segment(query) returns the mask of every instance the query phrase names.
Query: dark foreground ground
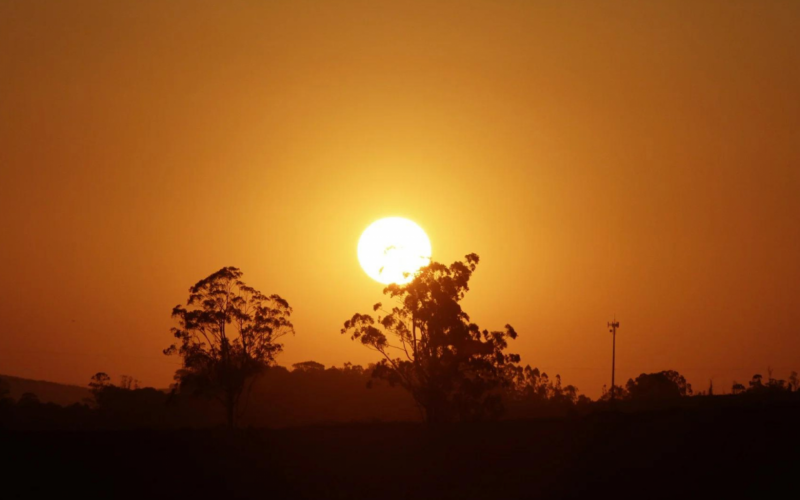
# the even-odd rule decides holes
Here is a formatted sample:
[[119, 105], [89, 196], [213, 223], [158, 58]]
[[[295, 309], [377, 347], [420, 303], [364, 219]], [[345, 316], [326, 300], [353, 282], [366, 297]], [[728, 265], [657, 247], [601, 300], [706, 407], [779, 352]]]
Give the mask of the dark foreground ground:
[[235, 436], [221, 430], [194, 431], [0, 432], [2, 452], [0, 471], [0, 498], [207, 498], [410, 499], [623, 498], [797, 498], [800, 485], [800, 407], [797, 403], [754, 404], [739, 408], [678, 410], [631, 414], [606, 413], [571, 419], [520, 421], [430, 429], [416, 424], [381, 424], [242, 431]]

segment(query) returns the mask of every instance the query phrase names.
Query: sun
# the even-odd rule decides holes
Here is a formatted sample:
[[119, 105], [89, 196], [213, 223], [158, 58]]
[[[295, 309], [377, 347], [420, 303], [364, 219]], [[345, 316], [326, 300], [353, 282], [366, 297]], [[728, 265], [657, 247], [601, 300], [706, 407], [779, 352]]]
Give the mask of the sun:
[[378, 220], [373, 223], [362, 233], [358, 245], [358, 259], [366, 274], [378, 282], [385, 284], [405, 284], [411, 281], [415, 272], [420, 268], [429, 264], [431, 256], [431, 244], [429, 238], [421, 227], [408, 219], [397, 217], [391, 217]]

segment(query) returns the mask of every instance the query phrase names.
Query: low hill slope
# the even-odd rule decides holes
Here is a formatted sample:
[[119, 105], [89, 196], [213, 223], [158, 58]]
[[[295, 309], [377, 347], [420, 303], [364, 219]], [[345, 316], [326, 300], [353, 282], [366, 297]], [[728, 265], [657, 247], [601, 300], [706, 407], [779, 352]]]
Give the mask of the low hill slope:
[[86, 388], [78, 386], [62, 384], [51, 382], [34, 380], [5, 375], [0, 375], [0, 380], [2, 380], [9, 391], [9, 396], [16, 400], [24, 393], [34, 393], [42, 403], [52, 402], [64, 406], [82, 402], [86, 398], [92, 397], [90, 391]]

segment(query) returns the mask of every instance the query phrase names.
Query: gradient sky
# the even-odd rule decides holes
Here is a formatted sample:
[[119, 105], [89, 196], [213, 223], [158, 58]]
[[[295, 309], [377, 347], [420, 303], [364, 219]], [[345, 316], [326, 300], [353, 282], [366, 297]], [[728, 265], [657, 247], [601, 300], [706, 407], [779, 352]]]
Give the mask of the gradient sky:
[[389, 2], [1, 1], [0, 8], [0, 273], [2, 277], [0, 373], [85, 385], [96, 371], [133, 375], [148, 385], [167, 386], [179, 360], [160, 353], [170, 343], [171, 307], [186, 300], [189, 285], [226, 265], [240, 266], [249, 285], [291, 301], [297, 335], [287, 341], [281, 365], [312, 359], [327, 364], [368, 363], [377, 357], [338, 333], [344, 320], [382, 299], [381, 287], [360, 270], [355, 250], [360, 233], [377, 218], [402, 215], [419, 223], [432, 239], [434, 259], [448, 263], [473, 251], [482, 257], [464, 308], [481, 327], [498, 329], [511, 322], [520, 334], [510, 350], [595, 398], [610, 378], [611, 337], [605, 325], [615, 314], [619, 322], [617, 380], [664, 369], [677, 369], [700, 390], [713, 378], [717, 391], [771, 368], [783, 379], [800, 365], [800, 1], [571, 2], [517, 1]]

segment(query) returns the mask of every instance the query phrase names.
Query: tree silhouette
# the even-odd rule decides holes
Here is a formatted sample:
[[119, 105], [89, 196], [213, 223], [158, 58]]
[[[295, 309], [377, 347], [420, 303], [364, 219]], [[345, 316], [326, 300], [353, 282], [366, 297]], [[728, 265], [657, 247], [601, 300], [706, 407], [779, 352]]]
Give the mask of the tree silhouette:
[[419, 270], [411, 282], [405, 285], [391, 284], [383, 292], [399, 304], [386, 311], [379, 302], [373, 309], [382, 312], [376, 317], [357, 313], [343, 325], [342, 334], [349, 333], [351, 338], [380, 353], [384, 357], [375, 367], [372, 375], [403, 386], [412, 396], [428, 423], [493, 418], [502, 413], [501, 388], [508, 384], [507, 368], [520, 362], [520, 355], [504, 353], [509, 338], [514, 339], [518, 335], [509, 324], [503, 331], [482, 330], [470, 320], [459, 304], [468, 290], [469, 280], [479, 261], [478, 255], [468, 254], [464, 261], [458, 261], [449, 266], [434, 262]]
[[103, 372], [97, 372], [91, 379], [89, 385], [90, 390], [95, 397], [100, 392], [106, 387], [110, 385], [110, 377], [107, 373]]
[[788, 379], [788, 387], [790, 391], [797, 392], [800, 387], [800, 380], [796, 371], [792, 371]]
[[541, 371], [537, 368], [528, 365], [523, 368], [518, 366], [513, 370], [512, 385], [506, 390], [507, 400], [511, 402], [511, 411], [516, 412], [517, 416], [522, 415], [530, 417], [547, 415], [551, 416], [563, 414], [580, 406], [585, 408], [591, 400], [587, 397], [578, 394], [578, 388], [572, 385], [563, 386], [561, 376], [557, 374], [552, 381], [546, 373]]
[[296, 363], [292, 365], [293, 370], [298, 371], [314, 372], [319, 371], [325, 371], [325, 365], [314, 361], [306, 361], [302, 362]]
[[672, 370], [666, 370], [658, 373], [642, 374], [635, 379], [629, 379], [626, 385], [627, 395], [632, 400], [656, 400], [674, 398], [691, 395], [692, 391], [691, 385], [686, 382], [685, 378], [676, 371]]
[[284, 347], [277, 340], [294, 331], [290, 318], [292, 310], [287, 301], [277, 295], [265, 295], [241, 281], [242, 272], [234, 267], [226, 267], [191, 286], [187, 307], [175, 306], [172, 315], [179, 321], [179, 326], [171, 329], [177, 342], [163, 351], [167, 355], [177, 354], [182, 357], [183, 367], [177, 371], [175, 377], [180, 388], [214, 397], [224, 405], [229, 427], [235, 426], [240, 399], [248, 382], [274, 362], [275, 357]]
[[759, 391], [764, 389], [763, 381], [763, 376], [760, 374], [754, 374], [751, 380], [748, 384], [750, 387], [749, 391]]
[[[614, 398], [617, 400], [626, 400], [630, 398], [630, 396], [626, 388], [615, 384], [613, 392]], [[602, 388], [602, 392], [601, 397], [597, 400], [600, 401], [607, 402], [611, 401], [612, 392], [605, 383]]]
[[120, 376], [120, 381], [119, 388], [127, 390], [136, 390], [140, 388], [139, 381], [131, 376], [125, 375]]

